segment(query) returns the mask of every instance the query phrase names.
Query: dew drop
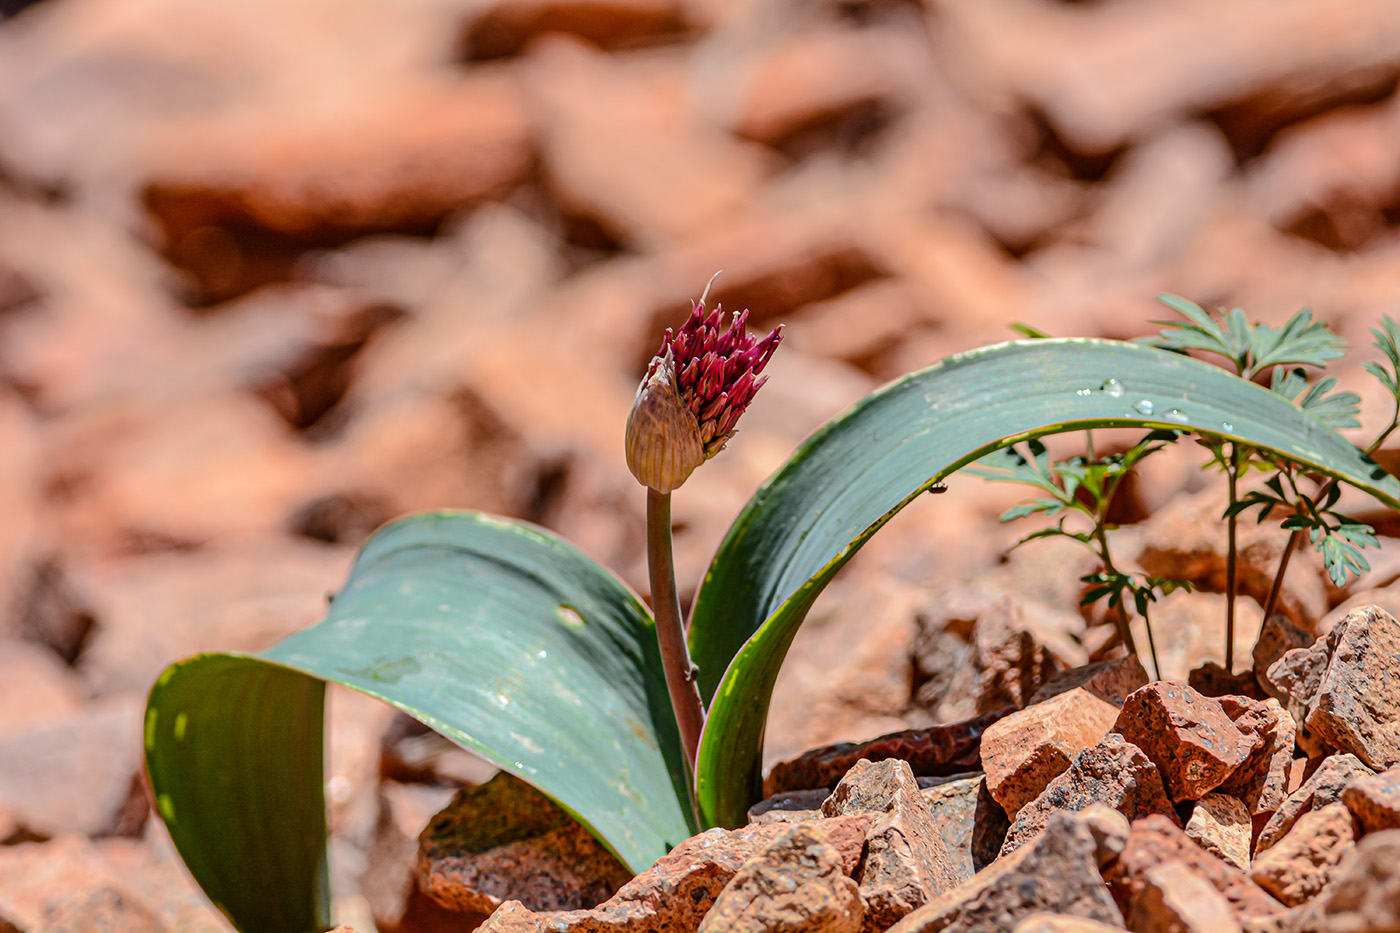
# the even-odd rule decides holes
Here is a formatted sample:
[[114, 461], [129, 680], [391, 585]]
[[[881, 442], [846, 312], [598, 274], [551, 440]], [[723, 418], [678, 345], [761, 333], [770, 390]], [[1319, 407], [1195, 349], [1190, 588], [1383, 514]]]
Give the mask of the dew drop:
[[1121, 397], [1125, 391], [1124, 387], [1118, 379], [1114, 378], [1110, 378], [1102, 384], [1101, 389], [1107, 394], [1112, 397]]
[[1227, 432], [1233, 432], [1234, 428], [1233, 424], [1228, 422], [1221, 422], [1221, 429]]
[[1154, 411], [1155, 407], [1151, 400], [1143, 399], [1134, 403], [1131, 408], [1143, 415], [1152, 415]]
[[1076, 391], [1076, 395], [1081, 397], [1090, 395], [1093, 390], [1085, 388], [1087, 389], [1081, 389]]
[[1184, 424], [1188, 422], [1188, 418], [1185, 412], [1178, 409], [1172, 409], [1165, 414], [1165, 416], [1168, 420]]

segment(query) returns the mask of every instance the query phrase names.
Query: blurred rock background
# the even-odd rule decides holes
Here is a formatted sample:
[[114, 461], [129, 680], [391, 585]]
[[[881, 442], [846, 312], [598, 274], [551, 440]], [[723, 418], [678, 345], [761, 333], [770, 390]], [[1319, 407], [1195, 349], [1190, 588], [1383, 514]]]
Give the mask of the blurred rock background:
[[[565, 535], [645, 592], [642, 497], [621, 460], [621, 429], [645, 361], [718, 268], [713, 298], [764, 328], [784, 321], [788, 336], [735, 443], [688, 484], [675, 503], [681, 583], [695, 580], [737, 509], [805, 434], [882, 382], [962, 349], [1009, 337], [1018, 320], [1061, 335], [1139, 336], [1166, 312], [1151, 299], [1166, 290], [1276, 323], [1306, 304], [1360, 349], [1379, 314], [1400, 312], [1400, 5], [1385, 0], [405, 0], [7, 0], [0, 8], [0, 834], [0, 929], [222, 930], [173, 857], [139, 783], [143, 693], [166, 663], [201, 650], [257, 649], [314, 620], [366, 535], [385, 519], [427, 507], [475, 507], [534, 521]], [[996, 652], [972, 621], [1027, 629], [1063, 663], [1080, 663], [1095, 650], [1077, 606], [1078, 555], [1028, 548], [1000, 561], [1015, 533], [994, 520], [1019, 491], [961, 478], [896, 521], [830, 590], [797, 645], [770, 728], [769, 756], [966, 714], [949, 659]], [[481, 780], [489, 769], [437, 747], [434, 784], [401, 779], [412, 731], [371, 700], [335, 695], [330, 780], [341, 917], [363, 930], [395, 914], [371, 858], [394, 860], [454, 782]], [[1190, 451], [1136, 483], [1133, 520], [1176, 506], [1188, 523], [1209, 480]], [[1179, 676], [1215, 650], [1220, 636], [1200, 635], [1199, 605], [1181, 603]], [[1296, 618], [1313, 627], [1349, 593], [1295, 587]], [[1337, 369], [1372, 425], [1390, 414], [1352, 361]]]

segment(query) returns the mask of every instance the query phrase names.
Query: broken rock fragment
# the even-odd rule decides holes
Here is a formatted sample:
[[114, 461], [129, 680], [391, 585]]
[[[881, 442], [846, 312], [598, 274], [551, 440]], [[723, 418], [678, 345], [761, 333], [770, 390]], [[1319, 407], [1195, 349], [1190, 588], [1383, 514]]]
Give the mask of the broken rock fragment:
[[856, 883], [844, 872], [841, 857], [819, 828], [809, 823], [796, 824], [743, 865], [721, 892], [698, 927], [698, 933], [856, 933], [862, 928], [863, 910]]
[[1197, 874], [1183, 861], [1171, 860], [1149, 868], [1142, 874], [1142, 890], [1134, 901], [1128, 920], [1128, 928], [1139, 933], [1239, 933], [1242, 928], [1229, 903], [1217, 889]]
[[1367, 833], [1400, 828], [1400, 768], [1393, 768], [1375, 775], [1364, 775], [1352, 779], [1342, 790], [1341, 799]]
[[983, 931], [1012, 929], [1021, 920], [1040, 911], [1075, 916], [1122, 928], [1122, 917], [1099, 873], [1100, 842], [1085, 821], [1067, 813], [1056, 813], [1034, 841], [1009, 856], [1000, 859], [968, 881], [905, 917], [889, 933], [977, 933]]
[[1286, 905], [1296, 906], [1316, 896], [1328, 883], [1344, 857], [1353, 847], [1357, 835], [1352, 815], [1342, 803], [1334, 803], [1303, 815], [1280, 841], [1256, 858], [1249, 873], [1254, 881]]
[[1255, 745], [1233, 723], [1218, 700], [1204, 696], [1188, 686], [1167, 682], [1155, 682], [1140, 689], [1128, 697], [1114, 727], [1127, 741], [1137, 745], [1158, 768], [1168, 794], [1173, 801], [1195, 800], [1224, 782], [1249, 756]]
[[1303, 814], [1322, 808], [1341, 799], [1344, 788], [1355, 778], [1374, 773], [1351, 754], [1329, 756], [1308, 779], [1279, 806], [1257, 837], [1255, 847], [1256, 855], [1273, 845], [1286, 834]]
[[959, 877], [929, 808], [921, 796], [908, 763], [891, 759], [879, 762], [859, 761], [839, 784], [821, 808], [824, 816], [830, 817], [869, 814], [874, 820], [867, 833], [865, 854], [858, 873], [860, 895], [865, 907], [865, 930], [883, 930], [914, 909], [957, 885]]
[[1326, 637], [1308, 647], [1288, 651], [1267, 670], [1268, 681], [1288, 698], [1288, 709], [1300, 725], [1300, 744], [1310, 755], [1328, 747], [1351, 753], [1375, 771], [1400, 764], [1400, 668], [1394, 660], [1400, 656], [1400, 624], [1391, 614], [1376, 606], [1362, 606], [1346, 614]]
[[1211, 792], [1197, 801], [1185, 827], [1186, 835], [1202, 847], [1240, 870], [1248, 870], [1250, 863], [1250, 851], [1252, 835], [1252, 820], [1249, 811], [1241, 801], [1229, 795]]
[[1115, 733], [1109, 733], [1096, 745], [1083, 751], [1076, 757], [1068, 770], [1051, 781], [1043, 793], [1020, 810], [1007, 833], [1001, 852], [1003, 857], [1030, 841], [1045, 827], [1057, 811], [1078, 812], [1098, 802], [1112, 807], [1132, 820], [1151, 814], [1162, 814], [1175, 824], [1178, 820], [1156, 767], [1142, 751]]
[[1117, 706], [1082, 687], [1076, 687], [1010, 715], [990, 725], [983, 736], [981, 754], [989, 792], [1010, 816], [1041, 793], [1053, 778], [1068, 769], [1072, 760], [1080, 751], [1097, 743], [1113, 726], [1119, 712]]

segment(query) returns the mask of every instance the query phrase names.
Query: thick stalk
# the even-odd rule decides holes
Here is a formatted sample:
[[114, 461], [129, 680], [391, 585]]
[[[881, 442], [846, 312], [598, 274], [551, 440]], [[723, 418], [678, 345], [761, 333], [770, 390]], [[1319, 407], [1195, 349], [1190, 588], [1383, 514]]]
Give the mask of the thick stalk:
[[[1226, 624], [1224, 655], [1224, 668], [1228, 672], [1233, 670], [1233, 656], [1237, 578], [1237, 512], [1231, 511], [1227, 517]], [[1232, 444], [1227, 472], [1229, 505], [1233, 507], [1237, 501], [1237, 490], [1239, 466], [1238, 449], [1237, 445]]]
[[670, 494], [647, 488], [647, 553], [653, 608], [660, 651], [668, 689], [689, 769], [693, 773], [705, 716], [688, 651], [675, 580], [672, 544]]

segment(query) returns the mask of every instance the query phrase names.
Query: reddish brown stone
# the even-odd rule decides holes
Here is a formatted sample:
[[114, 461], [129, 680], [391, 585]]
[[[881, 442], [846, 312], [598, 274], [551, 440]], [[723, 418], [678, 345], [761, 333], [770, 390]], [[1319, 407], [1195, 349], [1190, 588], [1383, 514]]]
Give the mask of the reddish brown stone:
[[989, 792], [1010, 816], [1041, 793], [1053, 778], [1065, 771], [1078, 753], [1100, 741], [1113, 726], [1119, 712], [1118, 707], [1081, 687], [1076, 687], [1019, 711], [990, 725], [982, 737], [981, 755]]
[[1287, 795], [1289, 772], [1296, 739], [1296, 723], [1275, 699], [1260, 701], [1242, 697], [1224, 696], [1219, 698], [1223, 709], [1242, 733], [1255, 744], [1247, 759], [1216, 789], [1222, 793], [1231, 794], [1244, 802], [1252, 814], [1275, 811]]
[[1120, 708], [1127, 696], [1150, 681], [1137, 655], [1128, 655], [1068, 669], [1054, 674], [1033, 695], [1030, 703], [1035, 704], [1075, 688], [1082, 688]]
[[1342, 790], [1340, 799], [1345, 804], [1367, 833], [1400, 828], [1400, 768], [1392, 768], [1375, 775], [1364, 775], [1351, 779]]
[[1308, 812], [1322, 808], [1339, 800], [1347, 784], [1356, 778], [1372, 774], [1371, 770], [1353, 756], [1344, 754], [1329, 756], [1303, 784], [1285, 799], [1257, 836], [1254, 852], [1258, 855], [1281, 839], [1301, 816]]
[[865, 852], [857, 878], [865, 912], [865, 930], [883, 930], [914, 909], [959, 884], [958, 874], [927, 804], [923, 801], [907, 763], [889, 759], [879, 762], [860, 761], [836, 787], [821, 809], [826, 817], [870, 814], [874, 818], [866, 837]]
[[1309, 647], [1316, 641], [1317, 636], [1279, 615], [1274, 615], [1265, 619], [1252, 653], [1253, 671], [1259, 685], [1265, 692], [1281, 701], [1286, 700], [1286, 695], [1281, 695], [1268, 678], [1267, 673], [1272, 664], [1290, 650]]
[[1264, 695], [1258, 684], [1252, 671], [1229, 672], [1215, 661], [1208, 661], [1203, 664], [1190, 670], [1187, 677], [1187, 685], [1206, 697], [1218, 697], [1229, 695], [1235, 695], [1258, 699], [1262, 699]]
[[[793, 828], [784, 824], [749, 826], [733, 832], [715, 828], [688, 839], [620, 889], [611, 899], [592, 909], [538, 914], [516, 901], [504, 901], [479, 929], [480, 933], [530, 933], [546, 929], [583, 933], [638, 933], [695, 930], [722, 890], [747, 861]], [[856, 816], [814, 821], [811, 825], [818, 829], [840, 856], [842, 872], [849, 875], [857, 867], [870, 817]]]
[[1068, 914], [1121, 927], [1122, 917], [1099, 875], [1099, 844], [1089, 826], [1070, 814], [1056, 813], [1034, 841], [1009, 856], [1000, 859], [968, 881], [905, 917], [888, 933], [972, 933], [1013, 928], [1019, 920], [1041, 911]]
[[813, 823], [800, 823], [787, 831], [746, 862], [723, 889], [700, 924], [697, 933], [806, 933], [857, 933], [862, 927], [863, 909], [856, 883], [844, 873], [840, 854], [827, 841], [824, 834]]
[[1239, 933], [1242, 928], [1229, 903], [1217, 889], [1197, 874], [1183, 861], [1171, 860], [1149, 868], [1142, 874], [1142, 889], [1135, 899], [1127, 919], [1128, 927], [1136, 933]]
[[1253, 824], [1248, 810], [1239, 799], [1225, 794], [1212, 792], [1204, 795], [1197, 801], [1185, 826], [1186, 835], [1203, 848], [1240, 870], [1247, 871], [1249, 867]]
[[[984, 776], [972, 775], [963, 778], [943, 779], [920, 779], [920, 795], [929, 807], [959, 881], [964, 881], [997, 857], [1009, 824], [1006, 814], [988, 793]], [[927, 780], [939, 780], [938, 784], [926, 785]]]
[[1286, 905], [1295, 906], [1313, 898], [1326, 887], [1343, 859], [1352, 849], [1356, 836], [1356, 826], [1348, 809], [1342, 803], [1334, 803], [1302, 815], [1285, 836], [1255, 859], [1248, 873], [1252, 879]]
[[1043, 793], [1020, 810], [1007, 833], [1001, 852], [1003, 857], [1024, 845], [1038, 834], [1057, 811], [1082, 811], [1094, 803], [1102, 803], [1119, 811], [1132, 821], [1150, 814], [1162, 814], [1176, 824], [1177, 817], [1164, 789], [1158, 769], [1142, 751], [1115, 733], [1110, 733], [1096, 745], [1081, 752], [1068, 770], [1051, 781]]
[[1400, 929], [1400, 830], [1388, 830], [1364, 836], [1352, 852], [1335, 871], [1331, 882], [1313, 904], [1321, 929], [1327, 931], [1392, 931]]
[[1295, 693], [1294, 699], [1303, 703], [1307, 714], [1298, 721], [1327, 745], [1353, 754], [1373, 769], [1380, 770], [1400, 763], [1400, 669], [1393, 660], [1400, 656], [1400, 622], [1379, 607], [1364, 607], [1347, 614], [1323, 640], [1306, 651], [1327, 657], [1314, 694], [1304, 698]]
[[1159, 681], [1138, 690], [1126, 700], [1113, 730], [1141, 749], [1158, 767], [1169, 796], [1175, 801], [1196, 799], [1220, 784], [1248, 758], [1254, 743], [1236, 728], [1217, 700], [1201, 695], [1189, 687]]
[[1169, 861], [1180, 861], [1224, 895], [1240, 922], [1282, 913], [1284, 907], [1244, 874], [1198, 846], [1167, 818], [1156, 815], [1134, 822], [1125, 847], [1117, 862], [1104, 874], [1120, 906], [1128, 910], [1146, 887], [1145, 873], [1156, 866]]
[[592, 908], [611, 897], [632, 876], [597, 839], [542, 793], [506, 772], [500, 772], [485, 784], [460, 790], [448, 806], [432, 818], [421, 835], [415, 874], [418, 886], [441, 906], [454, 911], [490, 914], [506, 899], [516, 898], [535, 910], [552, 911]]
[[1012, 711], [1008, 708], [959, 723], [894, 733], [859, 743], [843, 743], [812, 749], [795, 759], [774, 765], [765, 781], [765, 797], [786, 791], [834, 787], [860, 759], [875, 761], [896, 758], [907, 762], [916, 776], [939, 776], [981, 770], [980, 743], [986, 727]]

